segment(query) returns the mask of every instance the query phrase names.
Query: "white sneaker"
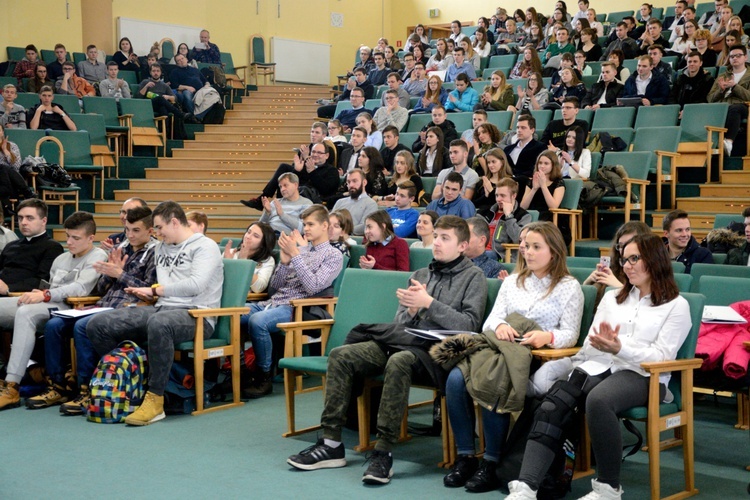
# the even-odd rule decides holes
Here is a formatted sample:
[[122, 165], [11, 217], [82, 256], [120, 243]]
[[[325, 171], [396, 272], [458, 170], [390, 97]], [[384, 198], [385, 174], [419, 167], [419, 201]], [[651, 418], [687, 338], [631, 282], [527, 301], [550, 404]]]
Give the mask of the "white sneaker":
[[599, 482], [592, 478], [592, 485], [593, 491], [587, 495], [579, 498], [579, 500], [621, 500], [623, 492], [622, 486], [616, 489], [607, 484]]
[[724, 139], [723, 141], [724, 145], [724, 149], [726, 153], [727, 156], [731, 156], [733, 145], [733, 141], [727, 140], [729, 139]]
[[515, 480], [517, 481], [511, 481], [508, 485], [510, 493], [506, 498], [506, 500], [536, 500], [537, 496], [536, 491], [532, 490], [530, 486], [523, 482]]

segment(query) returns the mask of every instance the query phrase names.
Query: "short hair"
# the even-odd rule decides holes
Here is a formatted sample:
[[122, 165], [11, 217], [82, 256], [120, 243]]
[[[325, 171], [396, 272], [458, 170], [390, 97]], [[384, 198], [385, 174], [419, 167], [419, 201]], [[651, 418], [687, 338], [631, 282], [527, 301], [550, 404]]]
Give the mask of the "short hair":
[[63, 44], [59, 43], [58, 43], [54, 46], [54, 50], [60, 49], [61, 48], [66, 50], [66, 48]]
[[462, 176], [458, 172], [452, 171], [446, 176], [446, 177], [443, 184], [450, 182], [459, 184], [459, 188], [463, 188], [464, 182], [464, 180]]
[[744, 209], [742, 213], [742, 217], [745, 218], [750, 217], [750, 206]]
[[484, 217], [480, 216], [474, 216], [466, 220], [472, 233], [478, 237], [484, 237], [486, 242], [490, 240], [490, 229], [488, 224]]
[[346, 174], [347, 178], [353, 174], [357, 174], [362, 178], [360, 179], [365, 180], [367, 177], [365, 173], [361, 168], [357, 167], [348, 171]]
[[39, 92], [41, 94], [47, 92], [54, 93], [54, 91], [52, 87], [48, 85], [43, 85], [45, 86], [42, 86]]
[[96, 234], [96, 224], [93, 216], [91, 213], [83, 211], [76, 211], [64, 220], [64, 229], [70, 229], [74, 230], [83, 229], [87, 235], [92, 235]]
[[187, 220], [199, 225], [203, 225], [204, 229], [204, 233], [208, 228], [208, 217], [206, 213], [201, 211], [188, 211], [186, 215]]
[[650, 65], [652, 65], [654, 64], [653, 60], [650, 55], [642, 55], [636, 59], [640, 60], [639, 61], [647, 60], [648, 61]]
[[623, 27], [627, 29], [628, 28], [628, 24], [626, 22], [622, 21], [621, 21], [616, 24], [616, 27]]
[[[394, 71], [394, 72], [389, 73], [386, 78], [395, 77], [399, 82], [403, 81], [400, 74], [399, 73]], [[390, 88], [389, 91], [392, 91]]]
[[75, 64], [73, 62], [69, 61], [65, 61], [61, 66], [62, 68], [69, 67], [75, 68]]
[[558, 28], [557, 32], [564, 31], [567, 33], [565, 34], [569, 34], [569, 31], [567, 27], [563, 26], [562, 26]]
[[364, 127], [360, 126], [357, 126], [352, 129], [352, 133], [355, 131], [359, 131], [364, 134], [365, 137], [368, 137], [369, 133], [368, 132]]
[[30, 198], [22, 201], [16, 208], [16, 213], [25, 208], [32, 208], [36, 209], [39, 218], [46, 218], [48, 215], [48, 207], [46, 203], [41, 200], [37, 198]]
[[484, 116], [486, 119], [488, 116], [487, 111], [483, 109], [474, 109], [473, 112], [473, 114], [478, 114]]
[[407, 58], [411, 58], [414, 59], [414, 57], [413, 53], [409, 52], [406, 52], [403, 57], [405, 61]]
[[397, 96], [398, 98], [398, 92], [395, 90], [389, 89], [385, 91], [384, 94], [388, 94]]
[[[469, 226], [465, 219], [454, 215], [445, 215], [438, 218], [434, 225], [435, 229], [454, 230], [458, 240], [458, 243], [467, 242], [470, 240], [470, 231]], [[431, 216], [428, 211], [422, 212]]]
[[677, 3], [679, 3], [683, 5], [683, 7], [687, 7], [688, 5], [687, 1], [685, 0], [677, 0], [676, 4]]
[[284, 173], [278, 177], [278, 183], [279, 183], [283, 180], [287, 179], [290, 183], [298, 185], [300, 181], [299, 180], [299, 176], [296, 174], [292, 172], [286, 172]]
[[393, 134], [395, 137], [399, 137], [400, 133], [398, 128], [392, 125], [388, 125], [382, 130], [382, 134], [384, 135], [389, 132]]
[[561, 54], [561, 60], [569, 61], [570, 62], [574, 62], [574, 56], [572, 53], [568, 52]]
[[379, 51], [372, 53], [373, 60], [376, 56], [378, 56], [383, 57], [385, 60], [385, 56], [383, 52]]
[[460, 81], [465, 83], [470, 86], [471, 81], [467, 74], [465, 73], [461, 73], [456, 76], [455, 80], [456, 82]]
[[441, 104], [435, 104], [432, 109], [433, 110], [442, 110], [445, 114], [446, 110], [445, 107]]
[[317, 121], [312, 124], [311, 128], [314, 129], [318, 129], [322, 130], [324, 134], [328, 134], [328, 128], [326, 123], [318, 121]]
[[522, 121], [526, 121], [531, 129], [536, 129], [536, 121], [534, 117], [532, 115], [528, 114], [521, 114], [517, 121], [517, 123]]
[[13, 90], [17, 90], [16, 86], [14, 84], [10, 83], [5, 85], [4, 85], [2, 89], [3, 91], [13, 89]]
[[728, 48], [728, 53], [731, 53], [731, 51], [736, 50], [741, 50], [743, 55], [747, 55], [747, 47], [743, 45], [739, 44], [736, 44]]
[[455, 46], [453, 50], [462, 54], [465, 54], [465, 50], [460, 46]]
[[651, 25], [658, 24], [660, 28], [661, 26], [662, 28], [662, 22], [658, 19], [651, 17], [647, 23], [647, 25]]
[[425, 67], [425, 64], [421, 61], [417, 61], [415, 64], [415, 69], [417, 66], [421, 66], [424, 70]]
[[696, 50], [693, 50], [687, 55], [686, 60], [692, 57], [698, 57], [701, 62], [703, 61], [703, 57], [701, 53], [700, 52]]
[[24, 50], [27, 51], [33, 51], [36, 53], [38, 53], [38, 51], [34, 44], [30, 44], [26, 46]]
[[686, 10], [690, 10], [691, 11], [695, 14], [696, 10], [695, 8], [691, 6], [687, 6], [687, 8], [686, 6], [683, 12]]
[[154, 209], [152, 214], [153, 218], [160, 217], [163, 221], [168, 222], [175, 217], [182, 226], [187, 226], [187, 217], [182, 207], [176, 202], [171, 200], [167, 200], [158, 204]]
[[563, 99], [563, 103], [566, 103], [573, 104], [576, 109], [580, 109], [580, 102], [578, 98], [574, 96], [568, 96]]
[[602, 62], [600, 66], [603, 70], [604, 67], [611, 67], [615, 72], [617, 69], [617, 68], [615, 64], [609, 61], [604, 61], [606, 62]]
[[92, 44], [91, 44], [86, 47], [86, 52], [87, 52], [92, 49], [96, 49], [97, 48], [96, 45]]
[[142, 206], [131, 209], [128, 209], [126, 213], [126, 218], [127, 222], [133, 224], [142, 221], [145, 227], [149, 228], [153, 227], [153, 223], [152, 210], [146, 206]]
[[496, 189], [503, 187], [508, 187], [512, 195], [517, 195], [519, 189], [518, 182], [513, 179], [514, 178], [509, 177], [505, 177], [499, 180], [496, 185]]
[[313, 218], [317, 222], [322, 224], [328, 222], [329, 213], [326, 207], [320, 204], [313, 204], [303, 211], [300, 215], [300, 220], [304, 221], [305, 219], [309, 218]]
[[625, 59], [625, 57], [624, 52], [620, 49], [615, 49], [611, 51], [608, 58], [614, 55], [617, 57], [620, 64], [622, 64]]
[[449, 145], [449, 147], [458, 147], [463, 149], [468, 152], [468, 146], [464, 140], [460, 139], [454, 139]]
[[685, 211], [680, 209], [676, 209], [668, 213], [664, 218], [662, 223], [662, 227], [664, 231], [669, 231], [673, 222], [679, 219], [687, 219], [689, 214]]
[[355, 68], [352, 73], [356, 73], [367, 74], [367, 72], [365, 68], [360, 66], [360, 67]]
[[661, 55], [663, 56], [665, 55], [665, 51], [664, 47], [660, 44], [652, 44], [648, 49], [649, 53], [652, 50], [656, 50], [660, 51]]
[[114, 61], [109, 61], [107, 64], [107, 68], [112, 67], [114, 66], [119, 68], [118, 63]]
[[407, 191], [408, 197], [413, 198], [416, 196], [416, 188], [415, 184], [411, 181], [408, 180], [403, 182], [397, 186], [397, 190], [402, 189]]

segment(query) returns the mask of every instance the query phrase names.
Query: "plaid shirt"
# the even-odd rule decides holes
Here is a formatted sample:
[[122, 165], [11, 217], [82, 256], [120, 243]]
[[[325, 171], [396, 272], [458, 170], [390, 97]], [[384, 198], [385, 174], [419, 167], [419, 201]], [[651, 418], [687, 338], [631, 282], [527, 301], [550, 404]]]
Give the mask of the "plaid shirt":
[[128, 258], [125, 264], [122, 275], [118, 278], [101, 275], [94, 292], [102, 297], [96, 305], [102, 307], [110, 307], [117, 308], [139, 302], [138, 298], [130, 294], [125, 293], [124, 289], [128, 287], [148, 287], [157, 281], [153, 250], [156, 245], [157, 241], [153, 239], [141, 249], [134, 253], [131, 244], [127, 244], [122, 247], [124, 253]]
[[38, 62], [31, 62], [24, 58], [20, 61], [18, 61], [15, 67], [13, 72], [13, 76], [17, 78], [19, 88], [19, 92], [23, 82], [23, 78], [33, 78], [35, 73], [36, 66], [38, 65]]
[[315, 247], [311, 246], [300, 248], [297, 256], [293, 257], [288, 265], [279, 264], [272, 278], [269, 288], [276, 290], [270, 299], [259, 304], [263, 306], [271, 305], [276, 306], [289, 304], [291, 300], [311, 297], [331, 286], [341, 269], [343, 262], [343, 254], [327, 241]]

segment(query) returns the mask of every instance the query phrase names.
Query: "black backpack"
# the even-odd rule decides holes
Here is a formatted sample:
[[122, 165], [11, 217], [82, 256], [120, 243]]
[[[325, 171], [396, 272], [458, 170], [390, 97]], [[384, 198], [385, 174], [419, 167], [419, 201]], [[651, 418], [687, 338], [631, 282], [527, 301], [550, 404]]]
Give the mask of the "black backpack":
[[24, 169], [21, 174], [25, 176], [31, 173], [36, 173], [36, 184], [37, 188], [52, 187], [65, 188], [73, 186], [72, 178], [66, 170], [58, 164], [54, 163], [41, 163], [34, 165], [24, 165]]

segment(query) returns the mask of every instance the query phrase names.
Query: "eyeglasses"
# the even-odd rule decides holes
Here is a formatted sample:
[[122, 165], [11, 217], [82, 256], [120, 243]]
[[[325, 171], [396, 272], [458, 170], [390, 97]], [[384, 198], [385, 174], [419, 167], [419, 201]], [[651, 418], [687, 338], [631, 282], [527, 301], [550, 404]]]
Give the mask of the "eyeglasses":
[[325, 151], [320, 151], [314, 150], [310, 153], [313, 155], [321, 155], [326, 154]]
[[729, 57], [730, 59], [739, 58], [744, 56], [744, 54], [740, 53], [733, 53], [735, 54], [730, 54]]
[[640, 261], [642, 257], [639, 255], [632, 255], [626, 258], [620, 258], [619, 261], [621, 266], [624, 267], [626, 263], [628, 263], [632, 266], [634, 266]]

